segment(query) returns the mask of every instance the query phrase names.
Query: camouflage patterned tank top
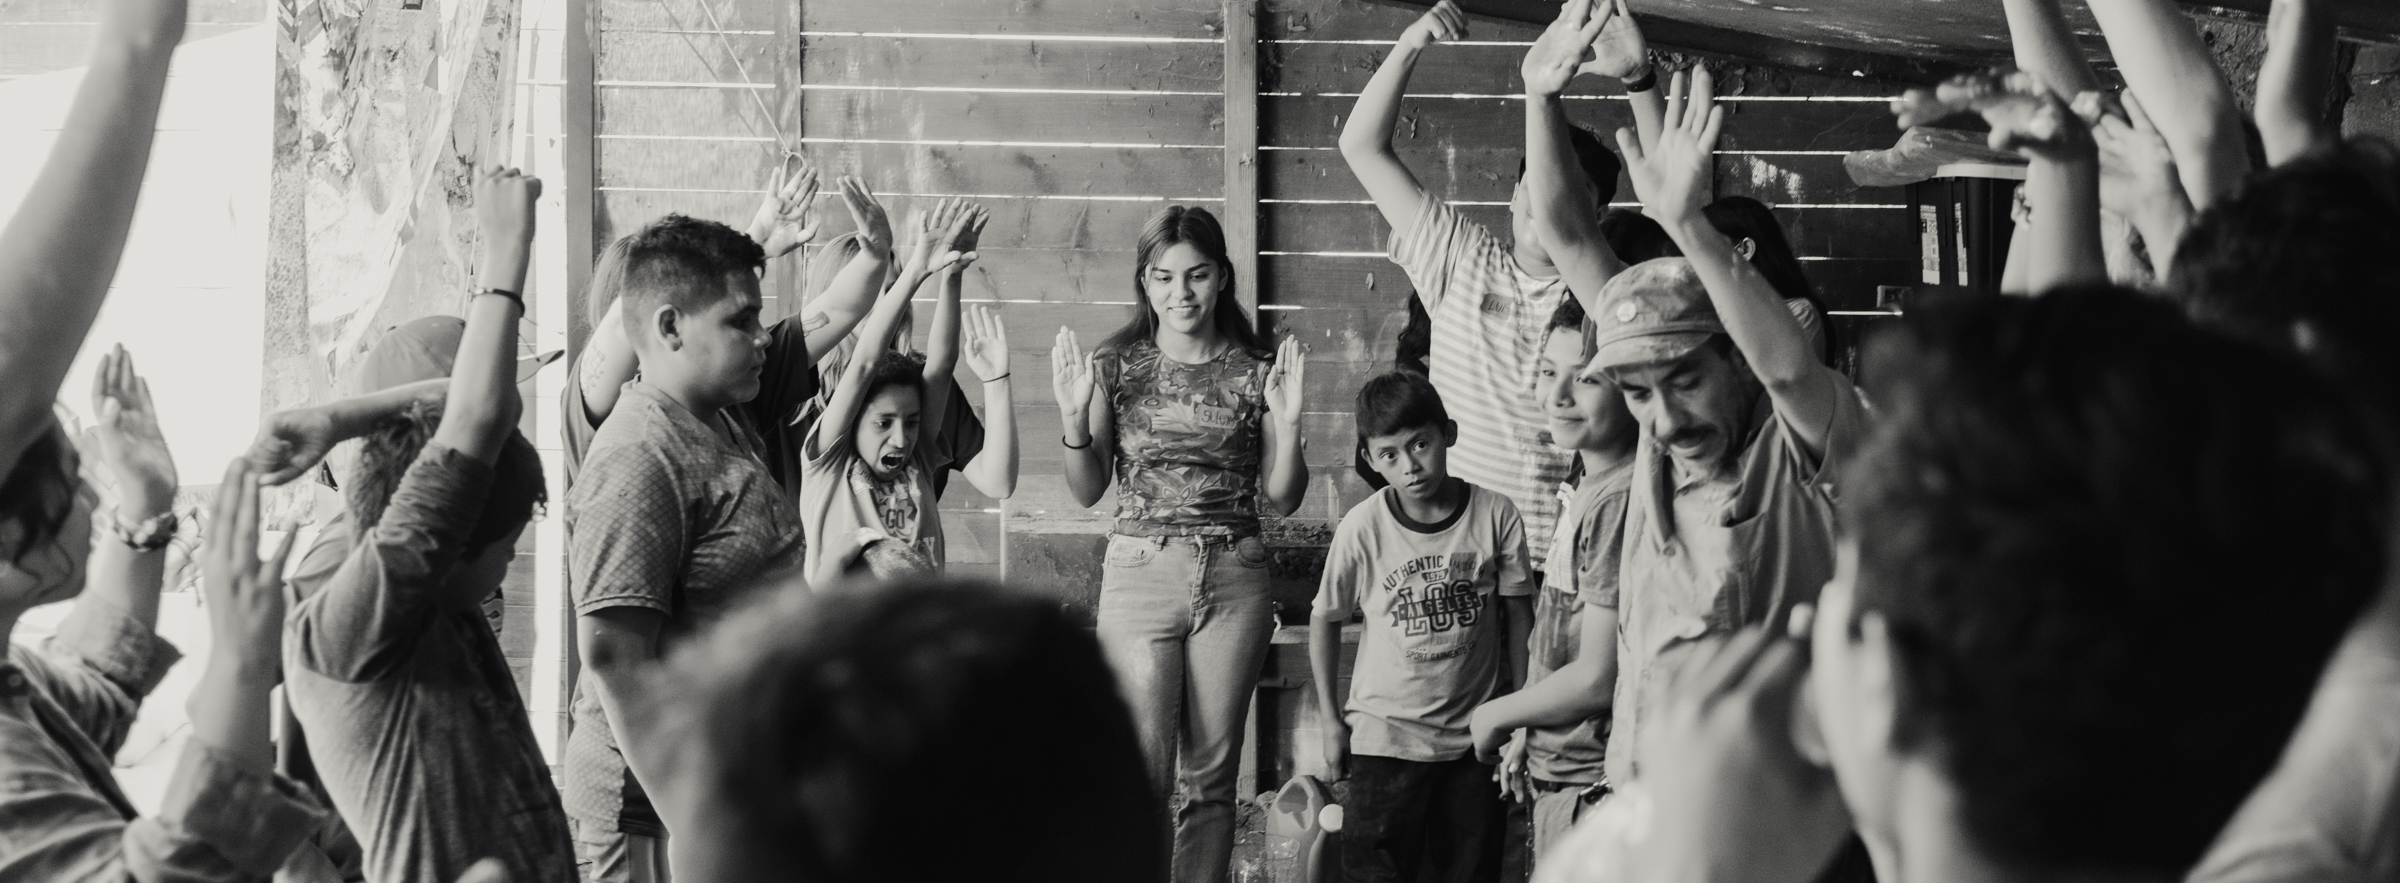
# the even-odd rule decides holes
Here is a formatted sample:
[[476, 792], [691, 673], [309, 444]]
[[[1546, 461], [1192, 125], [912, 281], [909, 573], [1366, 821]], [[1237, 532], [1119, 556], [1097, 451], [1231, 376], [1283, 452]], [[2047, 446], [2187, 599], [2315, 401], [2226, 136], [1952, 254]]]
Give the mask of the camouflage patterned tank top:
[[1262, 468], [1265, 385], [1271, 363], [1234, 347], [1206, 364], [1185, 364], [1167, 358], [1147, 339], [1124, 348], [1101, 350], [1093, 360], [1114, 415], [1118, 505], [1116, 533], [1133, 536], [1257, 536], [1261, 530], [1256, 501]]

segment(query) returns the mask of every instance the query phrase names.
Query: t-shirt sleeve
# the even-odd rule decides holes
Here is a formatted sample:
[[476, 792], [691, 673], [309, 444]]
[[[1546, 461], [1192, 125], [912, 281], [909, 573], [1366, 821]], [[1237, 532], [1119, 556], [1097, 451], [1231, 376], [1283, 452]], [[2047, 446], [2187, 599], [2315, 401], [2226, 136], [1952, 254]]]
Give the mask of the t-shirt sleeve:
[[1484, 226], [1466, 220], [1436, 195], [1427, 192], [1406, 229], [1395, 229], [1390, 237], [1387, 253], [1388, 258], [1403, 269], [1429, 313], [1437, 313], [1461, 267], [1500, 247], [1497, 240]]
[[1579, 598], [1584, 605], [1614, 609], [1619, 607], [1620, 578], [1626, 510], [1630, 497], [1627, 491], [1619, 490], [1604, 495], [1592, 504], [1592, 511], [1585, 521], [1585, 535], [1580, 538], [1575, 551]]
[[1524, 523], [1514, 504], [1503, 495], [1494, 493], [1489, 496], [1496, 530], [1498, 571], [1496, 593], [1503, 597], [1531, 596], [1534, 592], [1533, 573]]
[[491, 466], [437, 443], [428, 444], [409, 468], [377, 523], [357, 539], [344, 562], [320, 589], [301, 602], [289, 625], [294, 656], [310, 669], [335, 680], [358, 681], [376, 677], [440, 610], [439, 590], [463, 554], [467, 534], [478, 519], [493, 479]]
[[[1371, 578], [1366, 560], [1362, 534], [1364, 529], [1357, 518], [1345, 518], [1335, 533], [1312, 608], [1317, 615], [1336, 623], [1347, 621], [1352, 615], [1357, 603], [1356, 587], [1365, 579]], [[1375, 496], [1369, 496], [1368, 504], [1381, 505]]]
[[577, 615], [614, 607], [638, 607], [674, 614], [674, 593], [690, 543], [688, 520], [678, 478], [662, 452], [645, 448], [611, 447], [598, 452], [580, 483], [569, 492], [569, 567]]
[[1845, 375], [1822, 365], [1815, 367], [1821, 381], [1835, 387], [1834, 406], [1825, 426], [1821, 456], [1811, 458], [1800, 446], [1797, 437], [1781, 411], [1776, 411], [1780, 449], [1777, 455], [1786, 459], [1788, 473], [1803, 483], [1821, 488], [1832, 498], [1839, 499], [1839, 477], [1843, 466], [1854, 452], [1865, 429], [1864, 405], [1857, 389]]

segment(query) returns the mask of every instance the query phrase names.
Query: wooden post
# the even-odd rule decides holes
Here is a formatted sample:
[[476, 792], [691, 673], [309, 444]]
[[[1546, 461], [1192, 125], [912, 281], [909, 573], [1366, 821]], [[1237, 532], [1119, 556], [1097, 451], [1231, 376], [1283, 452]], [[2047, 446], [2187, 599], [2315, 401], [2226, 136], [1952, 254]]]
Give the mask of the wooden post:
[[[595, 49], [600, 29], [595, 0], [564, 0], [560, 117], [561, 177], [555, 186], [563, 188], [566, 310], [565, 325], [568, 329], [569, 366], [590, 337], [591, 317], [585, 315], [584, 300], [597, 252], [595, 211], [596, 163], [595, 119], [597, 102]], [[561, 610], [562, 694], [571, 701], [581, 668], [571, 596]], [[561, 759], [574, 715], [562, 714], [557, 738]], [[563, 573], [560, 585], [572, 587]]]
[[1258, 255], [1259, 231], [1258, 137], [1259, 127], [1257, 0], [1223, 0], [1224, 74], [1224, 199], [1223, 224], [1235, 276], [1239, 301], [1256, 323], [1261, 296]]

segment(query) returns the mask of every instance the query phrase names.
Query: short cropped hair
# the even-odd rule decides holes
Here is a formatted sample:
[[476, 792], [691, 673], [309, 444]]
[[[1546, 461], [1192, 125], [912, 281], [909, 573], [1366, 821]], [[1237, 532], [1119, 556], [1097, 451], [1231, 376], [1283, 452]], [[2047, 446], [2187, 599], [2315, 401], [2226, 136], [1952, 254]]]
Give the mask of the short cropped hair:
[[1981, 852], [2016, 867], [2182, 875], [2278, 760], [2333, 649], [2380, 582], [2386, 540], [2384, 470], [2365, 420], [2296, 357], [2200, 328], [2168, 304], [2126, 289], [2088, 286], [2030, 299], [1940, 299], [1912, 310], [1899, 330], [1870, 342], [1866, 373], [1883, 418], [1859, 452], [1845, 501], [1860, 552], [1856, 608], [1885, 618], [1899, 668], [1900, 745], [1929, 751], [1960, 790], [1963, 826]]
[[2306, 321], [2319, 337], [2309, 356], [2364, 399], [2387, 410], [2386, 422], [2400, 422], [2400, 355], [2390, 341], [2400, 326], [2400, 275], [2394, 274], [2389, 252], [2400, 239], [2400, 147], [2378, 138], [2353, 138], [2250, 177], [2236, 194], [2216, 202], [2196, 220], [2177, 252], [2169, 282], [2204, 321], [2277, 346], [2291, 346], [2295, 324]]
[[[1570, 143], [1578, 166], [1595, 189], [1597, 210], [1606, 212], [1616, 193], [1623, 164], [1614, 152], [1608, 149], [1596, 135], [1582, 127], [1569, 125]], [[1526, 172], [1526, 160], [1521, 156], [1517, 172], [1521, 180]]]
[[1356, 425], [1360, 440], [1392, 435], [1420, 427], [1446, 428], [1450, 419], [1441, 397], [1428, 378], [1415, 372], [1402, 370], [1385, 373], [1368, 380], [1358, 392], [1356, 400]]
[[[716, 221], [669, 214], [630, 234], [602, 255], [604, 266], [613, 259], [618, 263], [595, 270], [595, 289], [604, 278], [625, 301], [626, 316], [647, 315], [661, 306], [672, 306], [682, 312], [699, 312], [727, 296], [726, 280], [736, 274], [761, 272], [766, 262], [762, 246], [741, 232]], [[596, 304], [608, 295], [602, 291], [592, 297]]]
[[[356, 460], [341, 489], [361, 541], [379, 522], [407, 472], [440, 426], [442, 404], [419, 402], [404, 413], [387, 419], [362, 439]], [[481, 511], [466, 538], [461, 560], [475, 557], [491, 544], [501, 541], [529, 522], [547, 500], [545, 475], [539, 455], [522, 433], [512, 429], [493, 464], [491, 481]]]
[[770, 585], [749, 611], [727, 617], [711, 639], [691, 642], [670, 663], [677, 701], [688, 705], [697, 777], [681, 784], [720, 804], [734, 855], [719, 855], [730, 879], [847, 883], [969, 880], [1119, 881], [1159, 876], [1165, 869], [1163, 800], [1153, 793], [1132, 722], [1095, 639], [1050, 599], [965, 581], [917, 580], [823, 589]]

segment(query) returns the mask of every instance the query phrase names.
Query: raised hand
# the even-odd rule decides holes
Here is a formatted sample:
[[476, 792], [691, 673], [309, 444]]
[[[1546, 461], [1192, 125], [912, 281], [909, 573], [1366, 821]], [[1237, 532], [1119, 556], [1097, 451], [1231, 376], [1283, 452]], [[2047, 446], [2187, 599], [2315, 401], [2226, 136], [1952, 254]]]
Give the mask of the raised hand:
[[169, 510], [178, 485], [177, 468], [161, 431], [147, 382], [136, 373], [129, 353], [120, 344], [103, 356], [94, 373], [92, 404], [101, 458], [115, 485], [119, 515], [133, 523]]
[[474, 191], [475, 211], [482, 240], [482, 263], [478, 268], [478, 286], [522, 294], [530, 261], [530, 249], [535, 229], [535, 203], [541, 192], [541, 181], [510, 167], [498, 167], [478, 177]]
[[1051, 356], [1053, 395], [1062, 415], [1062, 420], [1072, 426], [1081, 426], [1092, 402], [1096, 381], [1092, 355], [1082, 351], [1074, 331], [1062, 326], [1057, 334]]
[[786, 255], [815, 238], [820, 225], [813, 204], [820, 185], [820, 173], [803, 155], [791, 154], [798, 164], [796, 172], [787, 173], [788, 162], [779, 162], [769, 180], [766, 195], [746, 230], [749, 237], [760, 243], [769, 260]]
[[298, 408], [275, 413], [264, 420], [257, 435], [244, 455], [263, 482], [269, 485], [282, 485], [305, 474], [320, 463], [341, 439], [331, 416], [321, 408]]
[[1288, 337], [1279, 345], [1275, 362], [1267, 379], [1264, 398], [1271, 418], [1288, 427], [1296, 427], [1304, 407], [1304, 382], [1306, 366], [1305, 353], [1296, 337]]
[[1713, 103], [1713, 78], [1703, 66], [1688, 73], [1678, 72], [1671, 83], [1661, 128], [1655, 143], [1643, 144], [1632, 129], [1619, 129], [1617, 139], [1636, 192], [1645, 204], [1645, 212], [1671, 228], [1678, 222], [1699, 218], [1711, 196], [1712, 152], [1722, 130], [1723, 110]]
[[967, 312], [963, 326], [962, 359], [980, 381], [989, 382], [1009, 375], [1011, 364], [1005, 325], [990, 307], [979, 304]]
[[1594, 18], [1603, 24], [1598, 35], [1591, 43], [1592, 59], [1583, 66], [1583, 72], [1622, 79], [1634, 79], [1650, 67], [1646, 39], [1626, 5], [1626, 0], [1596, 0]]
[[272, 682], [281, 672], [280, 640], [286, 603], [282, 575], [297, 532], [287, 529], [270, 559], [259, 558], [260, 520], [260, 485], [246, 458], [236, 458], [231, 461], [211, 507], [212, 515], [202, 542], [203, 600], [208, 613], [215, 654], [231, 654], [225, 659], [247, 678]]
[[[2130, 217], [2159, 210], [2189, 212], [2191, 205], [2173, 155], [2167, 143], [2130, 92], [2121, 96], [2121, 114], [2097, 114], [2091, 132], [2101, 160], [2101, 201], [2103, 208]], [[2079, 95], [2077, 104], [2079, 111], [2086, 101]]]
[[839, 183], [841, 195], [850, 213], [863, 245], [888, 255], [893, 247], [893, 232], [887, 212], [862, 180], [852, 176], [844, 176]]
[[962, 270], [975, 259], [981, 233], [989, 220], [989, 212], [983, 206], [960, 201], [962, 216], [947, 229], [948, 241], [943, 247], [949, 252], [960, 255], [959, 259], [953, 263], [953, 268]]
[[1613, 14], [1613, 0], [1608, 0], [1607, 10], [1597, 17], [1593, 13], [1593, 0], [1567, 0], [1560, 13], [1529, 49], [1521, 64], [1521, 72], [1528, 94], [1539, 97], [1556, 96], [1564, 92], [1570, 81], [1594, 60], [1594, 40], [1600, 36], [1608, 16]]
[[1467, 19], [1453, 0], [1441, 0], [1403, 32], [1397, 43], [1402, 48], [1421, 50], [1436, 42], [1464, 40], [1467, 36]]
[[1891, 104], [1903, 128], [1933, 123], [1950, 116], [1971, 112], [1981, 115], [1992, 129], [1988, 142], [1993, 149], [2016, 151], [2031, 157], [2060, 163], [2096, 158], [2090, 125], [2034, 76], [2022, 71], [1997, 69], [1955, 76], [1931, 90], [1915, 87]]

